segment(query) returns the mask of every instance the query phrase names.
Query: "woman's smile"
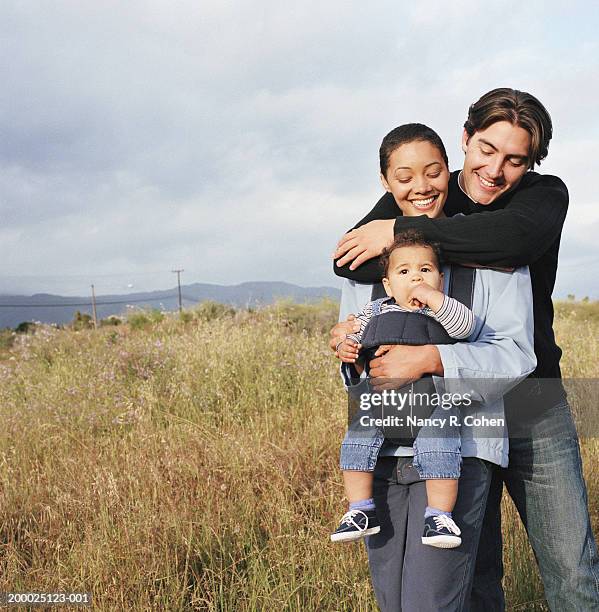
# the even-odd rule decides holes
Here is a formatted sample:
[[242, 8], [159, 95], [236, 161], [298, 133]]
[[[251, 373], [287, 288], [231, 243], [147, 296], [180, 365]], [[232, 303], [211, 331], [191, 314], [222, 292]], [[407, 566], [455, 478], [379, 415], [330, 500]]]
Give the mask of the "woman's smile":
[[424, 212], [433, 208], [434, 208], [436, 201], [438, 200], [439, 194], [434, 195], [429, 197], [425, 199], [410, 199], [409, 201], [414, 207], [420, 211]]

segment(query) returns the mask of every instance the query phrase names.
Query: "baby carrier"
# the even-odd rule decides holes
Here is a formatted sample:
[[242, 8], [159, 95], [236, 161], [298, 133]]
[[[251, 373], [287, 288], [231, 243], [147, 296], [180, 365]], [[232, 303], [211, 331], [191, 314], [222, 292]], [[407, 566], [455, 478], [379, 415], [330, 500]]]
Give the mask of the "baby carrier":
[[[379, 345], [401, 345], [452, 344], [458, 341], [447, 333], [443, 326], [430, 316], [416, 312], [391, 311], [380, 314], [380, 308], [385, 298], [380, 297], [384, 292], [382, 283], [375, 284], [372, 291], [373, 307], [373, 316], [367, 325], [362, 336], [360, 356], [364, 360], [366, 372], [369, 373], [369, 365]], [[354, 388], [350, 394], [350, 405], [355, 402], [359, 393], [360, 405], [364, 405], [364, 394], [372, 394], [370, 404], [377, 407], [370, 410], [382, 418], [395, 416], [400, 417], [401, 425], [396, 418], [394, 424], [384, 424], [381, 428], [386, 438], [395, 443], [411, 446], [420, 428], [414, 421], [423, 418], [428, 418], [437, 406], [434, 402], [439, 399], [430, 374], [413, 383], [398, 388], [393, 401], [388, 405], [389, 393], [384, 404], [375, 398], [376, 392], [371, 389], [367, 381]], [[455, 265], [451, 265], [448, 295], [472, 309], [475, 269]], [[355, 406], [350, 406], [350, 417], [355, 415]], [[400, 395], [408, 396], [401, 400]]]

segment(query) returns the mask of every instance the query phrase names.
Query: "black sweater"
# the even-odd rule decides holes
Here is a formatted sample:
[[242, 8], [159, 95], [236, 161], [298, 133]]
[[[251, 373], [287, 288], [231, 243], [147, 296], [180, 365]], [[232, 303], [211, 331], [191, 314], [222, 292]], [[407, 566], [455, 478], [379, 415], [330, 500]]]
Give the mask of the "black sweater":
[[[391, 193], [385, 194], [368, 214], [355, 227], [377, 219], [396, 219], [394, 233], [410, 228], [421, 230], [427, 238], [440, 243], [446, 259], [454, 263], [473, 263], [483, 266], [513, 267], [528, 265], [531, 273], [535, 327], [534, 336], [537, 365], [534, 376], [542, 378], [560, 378], [559, 363], [561, 352], [555, 341], [553, 330], [553, 307], [551, 296], [555, 282], [561, 233], [568, 206], [568, 192], [564, 183], [557, 177], [528, 172], [515, 190], [506, 194], [491, 204], [485, 206], [473, 203], [458, 186], [458, 170], [451, 174], [448, 196], [444, 209], [447, 218], [431, 219], [425, 216], [402, 217]], [[334, 270], [337, 275], [360, 282], [371, 283], [380, 281], [382, 276], [377, 257], [366, 262], [354, 271], [349, 270], [349, 265], [339, 267], [334, 264]], [[468, 216], [455, 216], [458, 212]]]

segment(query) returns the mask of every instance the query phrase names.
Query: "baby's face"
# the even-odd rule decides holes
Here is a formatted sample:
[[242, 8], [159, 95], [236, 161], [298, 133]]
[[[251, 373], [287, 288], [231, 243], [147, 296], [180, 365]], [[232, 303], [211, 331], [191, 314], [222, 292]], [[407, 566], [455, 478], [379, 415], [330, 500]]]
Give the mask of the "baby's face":
[[432, 219], [441, 215], [448, 193], [449, 172], [440, 150], [428, 141], [414, 141], [400, 146], [392, 152], [389, 158], [389, 165], [385, 175], [381, 175], [381, 180], [384, 188], [392, 194], [403, 215], [408, 216], [426, 215]]
[[406, 246], [395, 249], [390, 255], [388, 271], [386, 276], [383, 280], [383, 284], [388, 295], [393, 297], [400, 306], [414, 310], [409, 301], [410, 294], [414, 287], [423, 283], [441, 291], [443, 287], [443, 276], [437, 265], [435, 255], [431, 248], [426, 246]]

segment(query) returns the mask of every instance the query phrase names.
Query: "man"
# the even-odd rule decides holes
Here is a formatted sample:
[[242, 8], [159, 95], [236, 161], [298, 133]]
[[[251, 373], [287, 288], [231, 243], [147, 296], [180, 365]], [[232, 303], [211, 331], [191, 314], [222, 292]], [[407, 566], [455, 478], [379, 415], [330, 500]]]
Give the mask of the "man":
[[[552, 133], [551, 119], [545, 108], [533, 95], [502, 87], [486, 94], [470, 107], [461, 142], [465, 155], [463, 170], [452, 173], [445, 211], [449, 218], [397, 217], [397, 207], [390, 194], [386, 194], [356, 228], [342, 238], [335, 253], [335, 273], [358, 283], [379, 282], [380, 274], [376, 259], [397, 232], [410, 228], [420, 229], [429, 240], [439, 241], [449, 262], [499, 267], [530, 266], [533, 291], [537, 368], [533, 376], [538, 385], [510, 393], [505, 402], [512, 432], [518, 427], [518, 437], [510, 440], [509, 468], [498, 468], [493, 477], [481, 540], [471, 601], [471, 610], [503, 610], [500, 516], [501, 491], [504, 481], [526, 528], [540, 568], [547, 599], [552, 610], [599, 610], [599, 558], [591, 530], [577, 436], [560, 379], [560, 348], [555, 344], [551, 295], [555, 282], [560, 236], [568, 205], [567, 189], [559, 178], [528, 172], [546, 157]], [[444, 371], [438, 352], [433, 346], [416, 347], [395, 346], [372, 362], [370, 375], [375, 379], [416, 379], [424, 374]], [[332, 349], [354, 323], [338, 324], [332, 332]], [[523, 404], [529, 409], [525, 423], [520, 413]]]

